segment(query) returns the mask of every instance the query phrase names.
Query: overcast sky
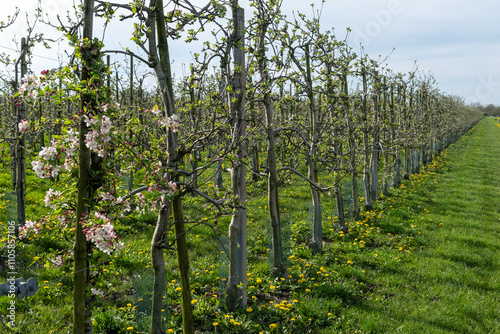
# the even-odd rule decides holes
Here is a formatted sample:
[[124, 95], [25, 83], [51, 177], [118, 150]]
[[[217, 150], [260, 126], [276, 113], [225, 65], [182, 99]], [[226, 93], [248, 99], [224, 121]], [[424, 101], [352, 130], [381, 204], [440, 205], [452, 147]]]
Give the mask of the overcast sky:
[[[395, 72], [407, 72], [413, 70], [415, 60], [421, 73], [432, 73], [441, 91], [450, 94], [462, 96], [468, 102], [479, 102], [484, 105], [492, 103], [500, 106], [500, 22], [499, 17], [500, 3], [494, 0], [355, 0], [326, 0], [323, 6], [321, 23], [324, 30], [334, 27], [337, 38], [344, 38], [347, 26], [352, 29], [350, 41], [356, 52], [361, 42], [370, 58], [377, 59], [379, 55], [385, 56], [392, 53], [386, 64]], [[14, 12], [16, 5], [22, 10], [20, 16], [14, 25], [5, 29], [0, 35], [0, 52], [5, 52], [15, 58], [17, 46], [11, 39], [20, 40], [27, 28], [25, 12], [31, 19], [38, 0], [0, 0], [2, 7], [0, 11], [0, 20], [6, 20], [7, 15]], [[44, 69], [59, 66], [58, 53], [63, 54], [64, 43], [59, 46], [55, 45], [51, 50], [45, 50], [41, 45], [34, 48], [33, 71], [38, 72]], [[108, 27], [105, 43], [107, 48], [129, 47], [136, 50], [130, 39], [132, 31], [128, 24], [117, 24]], [[172, 55], [173, 67], [178, 77], [182, 75], [183, 64], [189, 64], [192, 60], [191, 53], [200, 51], [199, 45], [191, 45], [178, 41], [170, 44]], [[71, 9], [74, 0], [42, 0], [42, 10], [54, 21], [58, 13], [64, 18], [67, 11]], [[289, 16], [298, 11], [310, 16], [312, 13], [311, 0], [283, 0], [283, 12]], [[58, 32], [38, 22], [36, 30], [54, 38]], [[252, 15], [247, 0], [240, 0], [240, 5], [247, 10], [246, 17]], [[200, 6], [205, 4], [208, 0], [191, 0], [193, 4]], [[315, 0], [316, 9], [321, 8], [321, 1]], [[124, 64], [124, 60], [117, 57], [112, 60]], [[6, 76], [5, 67], [0, 67], [2, 76]], [[67, 60], [65, 56], [61, 56], [63, 63]], [[125, 4], [128, 0], [117, 0]], [[96, 31], [96, 37], [102, 37]]]

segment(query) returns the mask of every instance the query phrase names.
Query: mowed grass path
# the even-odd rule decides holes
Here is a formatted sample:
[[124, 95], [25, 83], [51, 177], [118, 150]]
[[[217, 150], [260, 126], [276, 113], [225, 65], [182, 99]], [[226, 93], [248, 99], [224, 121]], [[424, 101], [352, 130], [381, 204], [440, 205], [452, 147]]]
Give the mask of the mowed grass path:
[[379, 333], [500, 333], [500, 126], [492, 119], [484, 119], [470, 132], [449, 148], [446, 153], [447, 162], [433, 180], [436, 186], [429, 193], [420, 195], [421, 205], [426, 207], [425, 221], [421, 226], [421, 234], [416, 239], [417, 245], [413, 254], [379, 272], [375, 279], [378, 283], [374, 289], [378, 304], [371, 300], [360, 318], [362, 332]]

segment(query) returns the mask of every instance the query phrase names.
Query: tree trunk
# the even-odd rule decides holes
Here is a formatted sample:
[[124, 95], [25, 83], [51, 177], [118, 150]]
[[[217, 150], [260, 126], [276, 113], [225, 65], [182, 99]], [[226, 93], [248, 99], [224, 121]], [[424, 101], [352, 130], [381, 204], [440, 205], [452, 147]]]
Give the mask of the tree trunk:
[[259, 7], [259, 43], [256, 57], [258, 61], [259, 69], [259, 73], [262, 79], [262, 86], [264, 90], [263, 96], [265, 112], [267, 142], [267, 157], [266, 161], [268, 170], [268, 203], [269, 217], [271, 229], [272, 255], [272, 267], [270, 270], [272, 277], [284, 277], [286, 272], [286, 267], [283, 260], [283, 247], [281, 229], [281, 224], [279, 206], [279, 199], [277, 169], [276, 154], [275, 150], [276, 142], [276, 135], [274, 125], [274, 110], [271, 98], [271, 83], [267, 63], [265, 43], [269, 23], [266, 17], [265, 8]]
[[154, 271], [154, 282], [152, 304], [151, 324], [150, 325], [149, 334], [164, 334], [165, 332], [162, 327], [163, 296], [165, 291], [165, 264], [163, 252], [164, 248], [162, 242], [167, 232], [168, 223], [171, 211], [171, 202], [162, 197], [162, 204], [159, 212], [156, 226], [150, 247], [152, 264]]
[[[156, 9], [151, 11], [148, 20], [149, 31], [148, 33], [149, 57], [154, 60], [154, 68], [162, 94], [167, 116], [172, 117], [175, 113], [173, 97], [172, 77], [170, 65], [169, 52], [166, 29], [164, 21], [164, 9], [163, 0], [150, 0], [150, 8]], [[176, 235], [177, 257], [179, 268], [182, 293], [182, 301], [183, 333], [188, 334], [194, 333], [193, 312], [189, 279], [189, 260], [187, 244], [186, 232], [184, 224], [182, 201], [182, 197], [175, 197], [172, 203], [174, 222], [174, 231]], [[170, 169], [176, 171], [178, 163], [178, 150], [175, 134], [168, 128], [167, 144], [169, 155], [168, 164]], [[177, 181], [170, 174], [169, 181]]]
[[[79, 168], [78, 191], [76, 214], [75, 239], [74, 248], [74, 275], [73, 302], [74, 306], [73, 315], [73, 333], [78, 334], [92, 334], [91, 311], [88, 307], [86, 297], [86, 292], [88, 276], [87, 241], [82, 226], [83, 218], [89, 216], [93, 193], [92, 187], [97, 185], [91, 183], [94, 176], [91, 176], [92, 171], [92, 155], [85, 142], [85, 138], [89, 130], [82, 114], [80, 119], [79, 132]], [[92, 71], [96, 59], [100, 55], [92, 52], [92, 45], [81, 45], [80, 50], [82, 54], [82, 63], [81, 82], [87, 82], [92, 76]], [[92, 41], [93, 19], [94, 0], [85, 0], [84, 5], [84, 20], [82, 41]], [[93, 111], [95, 102], [94, 103], [91, 93], [85, 92], [81, 94], [80, 109], [86, 112], [84, 114], [97, 114]]]
[[[304, 73], [307, 86], [308, 87], [307, 92], [309, 103], [309, 139], [310, 143], [307, 161], [308, 165], [308, 178], [316, 184], [318, 184], [318, 173], [316, 161], [318, 134], [318, 125], [317, 121], [318, 115], [317, 107], [312, 85], [311, 68], [310, 61], [309, 44], [305, 44], [305, 48], [306, 72]], [[310, 185], [313, 212], [312, 219], [312, 232], [311, 239], [309, 243], [309, 247], [314, 254], [321, 252], [322, 248], [322, 225], [321, 208], [320, 191], [315, 186]]]
[[181, 293], [181, 301], [183, 316], [182, 318], [183, 322], [183, 334], [194, 334], [193, 310], [189, 277], [189, 259], [187, 243], [186, 231], [184, 223], [182, 202], [180, 197], [176, 197], [173, 202], [174, 232], [176, 236], [177, 258], [180, 273]]

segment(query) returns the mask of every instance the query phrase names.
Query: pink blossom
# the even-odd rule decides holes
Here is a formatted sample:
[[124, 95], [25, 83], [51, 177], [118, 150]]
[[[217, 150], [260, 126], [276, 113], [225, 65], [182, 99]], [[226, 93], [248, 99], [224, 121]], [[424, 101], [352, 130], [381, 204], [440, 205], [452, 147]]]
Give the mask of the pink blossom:
[[178, 116], [176, 115], [170, 116], [172, 117], [167, 116], [160, 118], [158, 121], [159, 124], [166, 127], [166, 128], [170, 129], [174, 132], [177, 132], [179, 129], [179, 125]]
[[59, 159], [60, 155], [58, 151], [57, 144], [55, 140], [53, 139], [50, 147], [44, 147], [39, 153], [39, 157], [42, 160], [36, 160], [32, 161], [33, 170], [34, 170], [38, 177], [43, 178], [56, 177], [60, 172], [60, 168], [57, 164], [57, 160]]
[[29, 122], [25, 119], [23, 119], [18, 125], [19, 132], [22, 133], [26, 132], [29, 128]]
[[85, 141], [86, 146], [91, 150], [96, 153], [101, 157], [106, 157], [108, 153], [108, 149], [109, 143], [111, 139], [110, 133], [112, 125], [110, 118], [104, 115], [101, 120], [97, 117], [84, 115], [84, 119], [88, 127], [92, 127], [92, 129], [86, 134]]
[[178, 190], [177, 184], [175, 182], [171, 181], [169, 182], [168, 183], [168, 184], [171, 190], [175, 192], [177, 190]]
[[19, 227], [19, 238], [20, 240], [24, 239], [32, 230], [34, 233], [34, 234], [38, 233], [39, 230], [40, 232], [41, 227], [39, 223], [34, 221], [28, 220], [25, 223], [25, 225], [21, 227]]
[[104, 292], [100, 289], [95, 288], [91, 288], [91, 293], [94, 295], [98, 295], [102, 297], [104, 297]]
[[52, 259], [52, 261], [56, 267], [61, 267], [63, 264], [63, 258], [62, 260], [63, 256], [62, 255], [58, 255], [58, 257], [57, 255], [53, 261]]
[[155, 105], [150, 111], [156, 116], [159, 117], [161, 115], [161, 111], [158, 107], [158, 106]]
[[60, 197], [63, 194], [59, 191], [54, 191], [51, 187], [46, 193], [44, 201], [46, 207], [53, 208], [51, 209], [56, 209], [56, 206], [53, 204], [52, 203], [55, 199]]
[[119, 236], [115, 233], [113, 225], [111, 223], [110, 219], [103, 214], [98, 212], [94, 212], [94, 217], [98, 220], [105, 221], [105, 224], [97, 224], [91, 221], [87, 222], [83, 231], [86, 236], [87, 241], [90, 241], [95, 244], [97, 248], [107, 254], [111, 254], [115, 250], [123, 247], [123, 243], [117, 241]]

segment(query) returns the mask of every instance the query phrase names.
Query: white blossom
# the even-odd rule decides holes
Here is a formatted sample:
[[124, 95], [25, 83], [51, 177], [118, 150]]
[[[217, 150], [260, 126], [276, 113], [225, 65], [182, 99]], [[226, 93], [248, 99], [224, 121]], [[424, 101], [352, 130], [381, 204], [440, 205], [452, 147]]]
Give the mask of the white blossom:
[[53, 203], [52, 205], [53, 200], [61, 196], [62, 194], [63, 193], [59, 191], [55, 191], [51, 188], [49, 188], [49, 189], [46, 193], [44, 201], [46, 207], [53, 208], [51, 209], [56, 209], [56, 207]]
[[22, 133], [26, 132], [29, 128], [29, 122], [25, 119], [23, 119], [18, 125], [18, 129], [20, 133]]

